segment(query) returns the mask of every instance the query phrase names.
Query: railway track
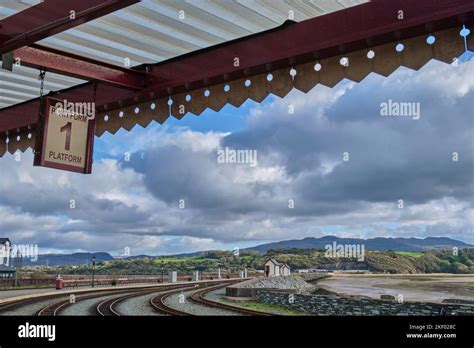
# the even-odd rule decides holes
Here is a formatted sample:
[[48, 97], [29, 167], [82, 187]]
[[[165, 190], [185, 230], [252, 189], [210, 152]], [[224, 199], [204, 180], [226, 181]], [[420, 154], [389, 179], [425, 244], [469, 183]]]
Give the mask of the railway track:
[[[154, 309], [163, 314], [175, 316], [194, 316], [194, 314], [179, 310], [166, 304], [165, 301], [167, 298], [177, 293], [185, 291], [190, 291], [197, 288], [196, 286], [186, 286], [188, 287], [183, 287], [179, 289], [173, 290], [163, 293], [161, 293], [151, 298], [149, 302]], [[218, 283], [221, 287], [237, 282], [234, 280], [222, 280], [224, 281]], [[207, 287], [208, 283], [198, 283], [198, 288], [203, 286]]]
[[150, 299], [150, 305], [160, 313], [175, 316], [192, 316], [192, 314], [176, 309], [165, 304], [165, 299], [172, 295], [181, 292], [185, 290], [191, 290], [197, 287], [194, 286], [189, 287], [185, 287], [158, 294]]
[[122, 316], [115, 308], [117, 304], [130, 298], [153, 293], [159, 291], [160, 293], [150, 299], [150, 304], [161, 313], [167, 314], [176, 313], [174, 315], [190, 315], [184, 312], [181, 312], [165, 305], [164, 300], [165, 298], [181, 291], [194, 289], [200, 285], [198, 284], [191, 286], [187, 284], [183, 285], [174, 285], [151, 290], [149, 289], [128, 294], [110, 299], [107, 299], [99, 303], [96, 307], [96, 313], [101, 316]]
[[[233, 312], [245, 315], [258, 316], [274, 316], [275, 314], [242, 308], [210, 300], [204, 297], [206, 294], [212, 291], [217, 290], [226, 286], [233, 282], [226, 281], [224, 284], [219, 284], [211, 287], [207, 287], [207, 283], [201, 284], [199, 285], [206, 287], [203, 289], [195, 292], [189, 297], [190, 301], [205, 306]], [[177, 293], [184, 291], [189, 291], [195, 289], [195, 287], [188, 287], [174, 290], [159, 294], [157, 296], [150, 298], [150, 304], [161, 313], [176, 316], [194, 316], [194, 314], [179, 310], [166, 304], [165, 300], [169, 297]]]
[[[173, 290], [158, 294], [150, 299], [150, 305], [154, 308], [159, 312], [163, 314], [178, 316], [193, 316], [195, 315], [175, 308], [167, 305], [165, 302], [166, 299], [171, 296], [180, 292], [186, 291], [190, 291], [197, 288], [194, 286], [187, 286], [189, 287], [184, 287], [180, 289]], [[222, 280], [224, 281], [217, 283], [222, 287], [237, 282], [234, 280]], [[207, 283], [200, 283], [198, 287], [207, 287]]]
[[205, 295], [212, 291], [217, 290], [226, 286], [228, 284], [221, 284], [209, 287], [194, 293], [189, 297], [191, 301], [199, 304], [228, 311], [234, 312], [245, 315], [256, 316], [275, 316], [275, 314], [263, 312], [258, 311], [239, 307], [222, 303], [205, 298]]
[[44, 301], [48, 299], [57, 298], [58, 298], [64, 295], [55, 295], [51, 296], [43, 296], [34, 298], [30, 298], [21, 300], [18, 300], [10, 302], [0, 305], [0, 315], [2, 314], [1, 313], [17, 309], [23, 306], [29, 305], [38, 302]]
[[[61, 300], [52, 304], [48, 305], [44, 307], [34, 314], [40, 316], [53, 315], [57, 314], [70, 303], [70, 299], [65, 299], [66, 294], [56, 294], [54, 295], [48, 295], [25, 299], [12, 301], [0, 305], [0, 315], [4, 312], [14, 310], [24, 306], [51, 299], [61, 298]], [[102, 291], [87, 295], [76, 298], [76, 301], [79, 301], [103, 296], [107, 293], [107, 289]], [[113, 290], [117, 293], [122, 293], [129, 290]]]
[[[104, 300], [99, 303], [96, 307], [96, 313], [100, 316], [122, 316], [114, 307], [119, 303], [130, 298], [156, 292], [157, 289], [153, 289], [155, 290], [138, 291], [131, 293], [127, 293], [126, 295]], [[169, 287], [167, 288], [159, 289], [161, 291], [166, 291]]]
[[[44, 307], [39, 311], [37, 312], [37, 316], [56, 316], [59, 312], [60, 311], [68, 305], [72, 304], [71, 303], [70, 299], [65, 299], [58, 302], [48, 305]], [[84, 300], [87, 298], [92, 298], [97, 297], [102, 295], [93, 294], [95, 295], [91, 295], [81, 296], [82, 297], [76, 299], [76, 301]]]
[[[113, 308], [114, 305], [128, 298], [158, 291], [165, 291], [179, 287], [183, 285], [170, 285], [168, 286], [157, 286], [152, 288], [142, 289], [132, 289], [110, 290], [100, 291], [102, 292], [81, 296], [76, 298], [75, 301], [76, 302], [112, 295], [126, 294], [124, 296], [120, 296], [115, 298], [102, 301], [99, 304], [95, 309], [94, 314], [105, 316], [108, 315], [120, 315]], [[68, 306], [74, 304], [68, 299], [62, 299], [62, 300], [43, 307], [40, 311], [36, 312], [38, 316], [55, 316], [57, 315]], [[65, 295], [57, 295], [60, 297]]]
[[116, 297], [103, 300], [91, 309], [91, 313], [101, 316], [119, 316], [121, 315], [114, 307], [121, 302], [133, 297], [160, 292], [155, 296], [151, 297], [149, 303], [154, 309], [163, 314], [178, 316], [190, 316], [195, 315], [169, 306], [165, 302], [166, 298], [180, 292], [187, 292], [204, 287], [205, 288], [194, 293], [189, 297], [190, 301], [206, 306], [247, 315], [273, 315], [253, 310], [236, 307], [207, 299], [205, 295], [210, 292], [236, 282], [235, 280], [225, 280], [221, 282], [213, 283], [210, 287], [208, 282], [193, 284], [180, 284], [164, 286], [163, 285], [145, 289], [104, 290], [76, 297], [75, 302], [71, 302], [69, 298], [64, 298], [65, 294], [52, 295], [15, 301], [0, 306], [0, 314], [4, 311], [13, 310], [19, 307], [33, 303], [61, 297], [59, 301], [46, 305], [35, 314], [39, 316], [56, 316], [69, 306], [76, 302], [113, 295], [122, 295]]
[[[57, 315], [68, 306], [74, 304], [68, 299], [64, 299], [62, 300], [46, 306], [40, 310], [37, 314], [39, 316], [55, 316]], [[107, 296], [113, 294], [121, 294], [125, 293], [130, 294], [131, 290], [118, 290], [104, 291], [97, 293], [81, 296], [76, 298], [75, 301], [76, 302]], [[132, 290], [133, 293], [141, 291], [139, 290]], [[157, 290], [152, 290], [155, 291]]]

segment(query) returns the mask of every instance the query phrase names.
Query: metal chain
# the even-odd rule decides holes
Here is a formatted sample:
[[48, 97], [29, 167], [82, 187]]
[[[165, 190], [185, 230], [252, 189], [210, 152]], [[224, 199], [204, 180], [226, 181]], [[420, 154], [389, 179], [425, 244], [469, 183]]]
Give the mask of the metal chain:
[[93, 85], [93, 115], [92, 119], [95, 119], [97, 109], [96, 108], [96, 100], [98, 84], [96, 80]]
[[[42, 125], [44, 121], [45, 116], [44, 115], [44, 100], [43, 96], [44, 92], [44, 83], [46, 72], [45, 70], [40, 70], [40, 73], [38, 78], [40, 81], [40, 90], [39, 111], [39, 119], [38, 119], [36, 135], [35, 144], [38, 144], [39, 142], [40, 137], [40, 133], [38, 130], [42, 128]], [[36, 145], [35, 146], [33, 152], [36, 156], [38, 153], [36, 146]]]
[[40, 81], [40, 112], [39, 112], [41, 117], [44, 117], [43, 112], [43, 99], [44, 83], [46, 71], [44, 70], [40, 70], [40, 73], [38, 78]]
[[44, 96], [43, 95], [44, 85], [44, 80], [46, 72], [45, 70], [41, 70], [39, 76], [39, 80], [41, 81], [40, 84], [40, 97]]

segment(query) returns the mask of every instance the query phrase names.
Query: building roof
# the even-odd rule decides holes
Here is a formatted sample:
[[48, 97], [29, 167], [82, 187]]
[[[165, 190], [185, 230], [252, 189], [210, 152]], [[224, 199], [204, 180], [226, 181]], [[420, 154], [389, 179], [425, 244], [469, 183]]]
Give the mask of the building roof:
[[11, 240], [10, 242], [9, 238], [0, 238], [0, 244], [6, 244], [4, 243], [9, 242], [11, 245]]
[[[98, 19], [37, 42], [48, 47], [117, 65], [124, 66], [124, 58], [129, 58], [131, 67], [147, 63], [158, 63], [194, 51], [277, 27], [287, 20], [289, 11], [294, 11], [294, 20], [297, 22], [367, 2], [367, 0], [313, 0], [309, 1], [293, 0], [284, 0], [192, 1], [158, 0], [146, 0]], [[0, 109], [15, 104], [38, 97], [39, 91], [38, 70], [16, 65], [13, 72], [0, 70]], [[80, 84], [86, 81], [52, 73], [47, 73], [45, 80], [45, 92], [60, 90]], [[39, 0], [21, 0], [19, 1], [2, 1], [0, 5], [0, 20], [39, 3]], [[179, 19], [180, 11], [184, 11], [184, 19]]]
[[6, 265], [0, 264], [0, 273], [12, 273], [16, 271], [14, 267], [4, 266]]
[[270, 261], [271, 262], [276, 265], [279, 266], [282, 264], [280, 263], [274, 259], [272, 258], [268, 258], [265, 262], [265, 264]]

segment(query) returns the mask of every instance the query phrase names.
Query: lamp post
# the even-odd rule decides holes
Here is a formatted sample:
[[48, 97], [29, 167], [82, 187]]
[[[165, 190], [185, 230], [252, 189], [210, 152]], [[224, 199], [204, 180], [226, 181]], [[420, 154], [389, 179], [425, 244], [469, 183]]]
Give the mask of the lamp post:
[[18, 275], [20, 268], [22, 265], [22, 255], [20, 251], [21, 250], [17, 250], [17, 254], [15, 258], [14, 264], [15, 270], [15, 278], [14, 287], [16, 288], [18, 285]]
[[164, 283], [164, 261], [162, 258], [161, 263], [161, 275], [162, 275], [161, 279], [161, 283]]
[[92, 260], [92, 287], [96, 286], [95, 285], [95, 267], [96, 257], [97, 256], [93, 255]]

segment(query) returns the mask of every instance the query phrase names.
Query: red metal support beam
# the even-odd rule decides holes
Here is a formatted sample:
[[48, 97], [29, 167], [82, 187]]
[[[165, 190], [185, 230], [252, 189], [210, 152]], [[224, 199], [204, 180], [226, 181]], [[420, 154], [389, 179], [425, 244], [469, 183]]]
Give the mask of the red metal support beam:
[[[202, 87], [202, 80], [211, 85], [234, 79], [288, 67], [317, 59], [322, 59], [412, 37], [450, 28], [474, 19], [474, 0], [373, 0], [370, 2], [297, 23], [289, 23], [278, 28], [199, 51], [157, 64], [153, 68], [152, 74], [159, 82], [150, 88], [160, 93], [174, 87], [173, 93], [182, 92], [185, 85], [192, 89], [196, 83], [196, 88]], [[233, 61], [236, 56], [240, 59], [240, 67], [234, 67]], [[403, 19], [399, 19], [399, 11], [403, 11]]]
[[[334, 56], [422, 35], [466, 24], [474, 24], [474, 0], [374, 0], [367, 3], [297, 23], [286, 24], [275, 29], [201, 50], [154, 65], [150, 74], [156, 81], [140, 91], [135, 92], [103, 84], [99, 85], [96, 103], [99, 112], [144, 102], [156, 98], [234, 80], [315, 60]], [[37, 99], [0, 110], [0, 132], [23, 129], [28, 125], [35, 127], [38, 111], [38, 100]], [[57, 92], [56, 98], [84, 102], [92, 100], [92, 87], [87, 84]], [[240, 67], [233, 66], [235, 56], [240, 59]], [[400, 19], [400, 11], [403, 11], [403, 19]]]
[[105, 15], [139, 2], [140, 0], [45, 0], [38, 4], [6, 18], [0, 21], [0, 55], [31, 44], [45, 38], [59, 33]]
[[31, 45], [15, 50], [14, 55], [15, 62], [28, 67], [49, 71], [90, 81], [91, 80], [102, 82], [108, 84], [133, 90], [142, 90], [146, 85], [146, 72], [124, 68], [72, 54], [37, 45]]

